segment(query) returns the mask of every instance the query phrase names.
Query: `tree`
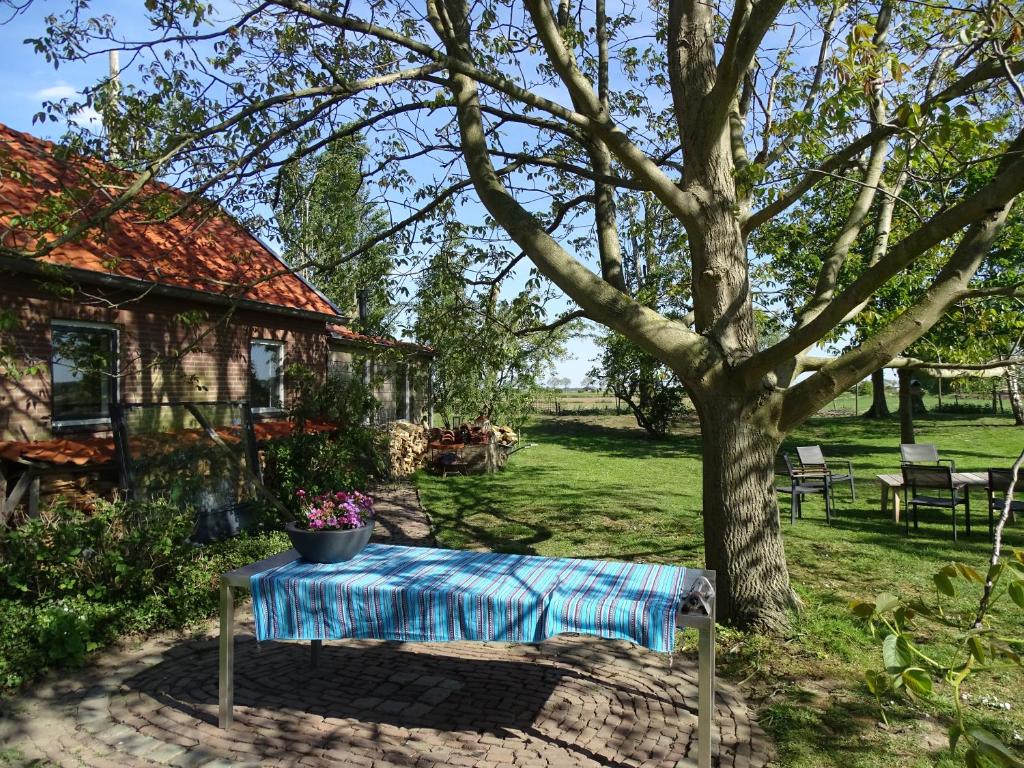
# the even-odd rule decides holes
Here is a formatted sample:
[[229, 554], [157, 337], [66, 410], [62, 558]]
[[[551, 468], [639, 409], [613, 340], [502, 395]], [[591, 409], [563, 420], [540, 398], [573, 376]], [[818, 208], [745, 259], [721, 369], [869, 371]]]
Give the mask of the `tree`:
[[[56, 63], [115, 46], [137, 54], [146, 79], [120, 91], [122, 123], [141, 136], [132, 179], [61, 232], [68, 239], [134, 199], [156, 176], [187, 167], [196, 196], [217, 195], [238, 215], [259, 209], [267, 177], [278, 167], [358, 129], [368, 138], [375, 189], [398, 197], [392, 224], [360, 249], [405, 231], [410, 250], [461, 211], [481, 222], [471, 235], [484, 244], [505, 236], [516, 245], [493, 263], [472, 265], [469, 281], [492, 280], [525, 258], [579, 308], [568, 313], [604, 324], [669, 366], [685, 386], [703, 431], [703, 510], [706, 565], [718, 572], [720, 618], [740, 625], [781, 626], [793, 604], [772, 481], [773, 458], [783, 438], [820, 407], [911, 345], [963, 297], [1024, 186], [1021, 22], [1002, 4], [951, 5], [888, 0], [856, 4], [737, 0], [725, 5], [676, 0], [621, 11], [600, 0], [584, 6], [528, 0], [521, 4], [427, 0], [422, 7], [382, 0], [369, 11], [337, 0], [267, 0], [225, 19], [200, 0], [149, 0], [152, 40], [120, 40], [110, 18], [91, 21], [78, 5], [49, 24], [34, 46]], [[835, 199], [843, 220], [817, 269], [813, 292], [781, 339], [759, 344], [754, 299], [765, 266], [747, 246], [760, 227], [806, 205], [806, 194], [826, 179], [850, 190]], [[631, 296], [624, 283], [617, 201], [622, 190], [650, 193], [685, 230], [690, 283], [678, 286], [693, 307], [692, 319], [668, 317]], [[810, 348], [849, 327], [877, 293], [916, 264], [927, 264], [926, 290], [842, 354], [801, 377]], [[919, 214], [897, 233], [884, 225], [887, 209], [908, 206]], [[816, 53], [798, 55], [786, 32]], [[486, 209], [487, 218], [473, 216], [469, 194]]]
[[[413, 332], [417, 341], [432, 346], [437, 354], [433, 364], [433, 397], [435, 410], [449, 427], [482, 414], [494, 423], [520, 425], [531, 410], [544, 375], [553, 369], [553, 361], [565, 354], [565, 339], [571, 327], [536, 328], [542, 320], [540, 299], [527, 288], [508, 301], [501, 300], [497, 289], [488, 290], [481, 297], [468, 292], [463, 276], [472, 257], [457, 238], [448, 238], [433, 258], [421, 277], [417, 294]], [[570, 380], [554, 377], [559, 384]]]
[[591, 376], [603, 382], [606, 390], [625, 403], [633, 414], [637, 424], [653, 437], [662, 437], [667, 434], [673, 418], [679, 415], [682, 407], [684, 394], [680, 383], [674, 373], [660, 361], [621, 335], [612, 333], [602, 338], [602, 356], [600, 365], [590, 371]]
[[[627, 193], [621, 196], [619, 208], [622, 213], [622, 280], [625, 291], [635, 300], [667, 317], [692, 324], [687, 293], [679, 290], [679, 286], [689, 284], [689, 262], [684, 258], [686, 235], [678, 221], [649, 193]], [[601, 363], [589, 372], [604, 383], [606, 389], [627, 405], [640, 427], [653, 437], [661, 437], [667, 434], [671, 421], [681, 412], [684, 396], [682, 384], [668, 365], [621, 334], [611, 330], [600, 339]]]
[[[392, 331], [391, 300], [392, 283], [390, 276], [395, 267], [395, 249], [391, 243], [381, 242], [363, 251], [359, 247], [388, 225], [385, 213], [369, 201], [363, 188], [360, 164], [366, 153], [365, 145], [351, 138], [343, 138], [332, 142], [321, 152], [296, 159], [284, 165], [276, 178], [275, 225], [289, 263], [306, 265], [302, 272], [343, 310], [354, 310], [357, 293], [363, 290], [368, 314], [354, 322], [360, 332], [378, 335]], [[348, 261], [341, 256], [355, 250], [358, 255]]]

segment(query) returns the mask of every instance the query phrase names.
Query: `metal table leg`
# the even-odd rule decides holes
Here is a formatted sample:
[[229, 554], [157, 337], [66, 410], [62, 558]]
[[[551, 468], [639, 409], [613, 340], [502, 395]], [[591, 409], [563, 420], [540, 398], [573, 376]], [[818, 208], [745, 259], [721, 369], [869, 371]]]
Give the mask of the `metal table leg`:
[[219, 649], [219, 728], [229, 729], [233, 721], [233, 672], [234, 650], [234, 588], [222, 578], [220, 592], [220, 626]]
[[310, 642], [310, 663], [311, 667], [316, 668], [319, 663], [320, 653], [322, 646], [322, 640], [315, 639]]
[[711, 768], [712, 727], [715, 717], [714, 693], [715, 689], [715, 629], [714, 618], [710, 617], [706, 625], [699, 628], [698, 709], [698, 768]]

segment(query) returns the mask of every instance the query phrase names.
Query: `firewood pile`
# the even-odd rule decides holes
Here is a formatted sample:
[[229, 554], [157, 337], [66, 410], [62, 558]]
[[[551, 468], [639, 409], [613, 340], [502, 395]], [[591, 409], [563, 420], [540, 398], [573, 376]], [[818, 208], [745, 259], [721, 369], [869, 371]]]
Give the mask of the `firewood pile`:
[[494, 437], [497, 444], [501, 447], [510, 448], [518, 442], [518, 435], [510, 426], [500, 426], [493, 428]]
[[412, 474], [426, 463], [428, 450], [427, 431], [425, 427], [406, 421], [397, 421], [392, 424], [389, 435], [389, 468], [391, 477], [406, 477]]

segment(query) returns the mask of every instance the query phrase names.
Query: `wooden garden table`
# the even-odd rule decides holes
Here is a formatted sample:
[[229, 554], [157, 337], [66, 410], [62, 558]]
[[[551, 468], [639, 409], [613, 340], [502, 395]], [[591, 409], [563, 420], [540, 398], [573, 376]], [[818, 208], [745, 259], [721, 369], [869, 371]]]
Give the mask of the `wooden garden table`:
[[[232, 727], [233, 717], [234, 615], [236, 590], [249, 590], [252, 576], [270, 569], [286, 565], [299, 559], [298, 553], [293, 549], [222, 574], [220, 580], [219, 690], [219, 727], [226, 729]], [[711, 732], [714, 716], [715, 601], [712, 595], [710, 614], [685, 612], [685, 602], [681, 604], [675, 623], [678, 628], [692, 628], [698, 631], [698, 757], [697, 768], [711, 768]], [[686, 568], [682, 592], [684, 596], [694, 590], [702, 578], [707, 580], [713, 591], [715, 587], [715, 571]], [[315, 667], [322, 645], [322, 640], [311, 640], [311, 662]]]
[[[900, 522], [901, 505], [900, 498], [900, 491], [904, 485], [902, 473], [898, 474], [882, 474], [876, 475], [880, 482], [881, 494], [881, 512], [884, 517], [888, 511], [890, 492], [893, 499], [893, 518], [896, 523]], [[987, 473], [971, 472], [953, 472], [952, 479], [954, 486], [963, 487], [969, 493], [969, 488], [987, 488], [988, 484]]]

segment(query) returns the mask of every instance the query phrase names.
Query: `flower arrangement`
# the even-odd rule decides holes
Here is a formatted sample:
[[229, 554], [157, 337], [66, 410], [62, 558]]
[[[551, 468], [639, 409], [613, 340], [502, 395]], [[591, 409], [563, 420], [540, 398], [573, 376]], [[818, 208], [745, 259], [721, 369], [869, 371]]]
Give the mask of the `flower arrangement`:
[[341, 491], [327, 492], [312, 497], [300, 488], [297, 492], [303, 517], [297, 524], [300, 529], [315, 531], [349, 530], [364, 527], [367, 523], [367, 518], [372, 516], [374, 504], [372, 498], [358, 491]]

